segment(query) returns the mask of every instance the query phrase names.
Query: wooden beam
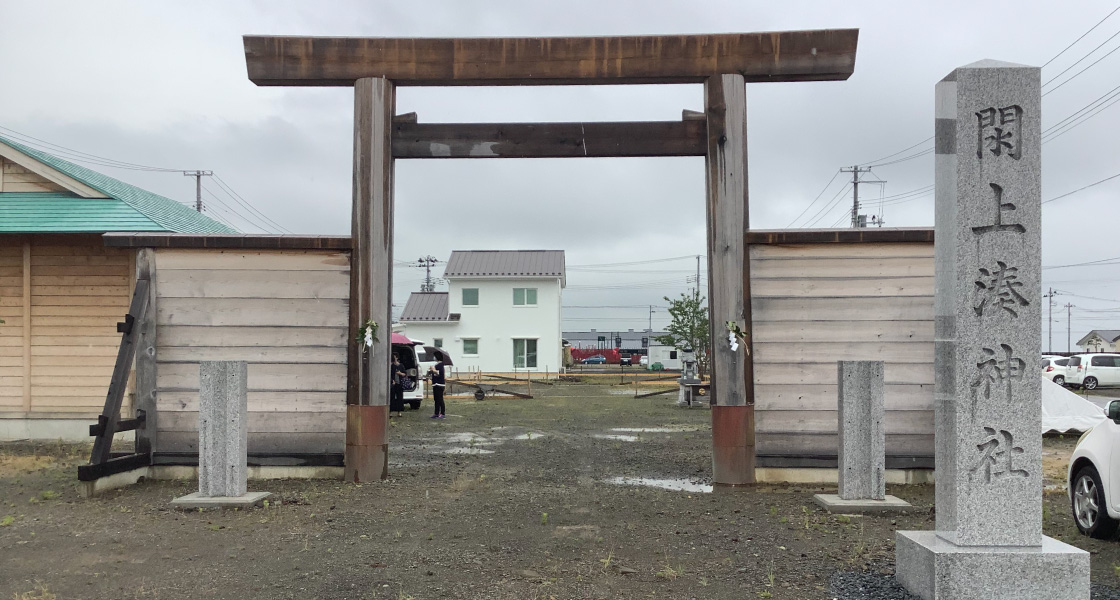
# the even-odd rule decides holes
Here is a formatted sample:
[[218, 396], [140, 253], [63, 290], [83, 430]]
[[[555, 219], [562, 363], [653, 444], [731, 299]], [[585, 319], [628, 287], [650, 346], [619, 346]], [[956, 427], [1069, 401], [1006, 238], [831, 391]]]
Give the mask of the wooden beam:
[[465, 123], [459, 124], [423, 124], [396, 121], [393, 126], [392, 149], [394, 158], [537, 158], [675, 156], [703, 156], [707, 152], [706, 125], [704, 121], [688, 121], [486, 124]]
[[[720, 75], [710, 78], [705, 85], [705, 106], [708, 141], [706, 177], [707, 198], [708, 300], [711, 341], [712, 394], [716, 405], [713, 409], [713, 477], [716, 484], [739, 485], [754, 482], [753, 362], [751, 330], [749, 257], [747, 248], [748, 212], [746, 101], [744, 78], [740, 75]], [[736, 351], [731, 349], [726, 324], [733, 320], [746, 335]]]
[[159, 414], [156, 409], [158, 364], [157, 359], [157, 295], [156, 250], [145, 248], [136, 251], [136, 281], [147, 281], [148, 306], [142, 317], [134, 325], [139, 328], [135, 362], [134, 415], [143, 411], [145, 415], [145, 425], [135, 431], [135, 452], [151, 455], [153, 448], [158, 448], [158, 428]]
[[136, 325], [145, 318], [148, 307], [148, 281], [139, 280], [123, 325], [124, 329], [118, 324], [122, 337], [108, 391], [100, 422], [103, 426], [103, 433], [95, 438], [90, 460], [90, 464], [104, 463], [110, 459], [112, 442], [120, 417], [120, 410], [132, 365], [139, 336], [139, 329]]
[[650, 83], [699, 83], [716, 74], [741, 74], [747, 82], [845, 80], [853, 73], [859, 29], [825, 30], [699, 35], [539, 38], [368, 38], [273, 36], [244, 36], [244, 45], [249, 79], [260, 86], [351, 86], [357, 79], [383, 77], [400, 86], [621, 84]]

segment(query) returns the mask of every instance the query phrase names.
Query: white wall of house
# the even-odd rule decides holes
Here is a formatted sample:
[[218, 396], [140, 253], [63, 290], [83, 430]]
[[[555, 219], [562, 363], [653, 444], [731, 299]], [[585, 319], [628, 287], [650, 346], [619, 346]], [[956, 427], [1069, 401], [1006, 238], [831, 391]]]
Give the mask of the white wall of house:
[[[436, 337], [443, 340], [442, 347], [450, 353], [456, 370], [480, 370], [486, 372], [557, 371], [562, 365], [561, 328], [561, 288], [559, 278], [477, 278], [457, 277], [449, 280], [449, 312], [461, 314], [459, 322], [406, 322], [404, 334], [410, 338], [423, 340], [431, 345]], [[515, 363], [515, 340], [526, 340], [520, 344], [530, 347], [536, 342], [536, 365]], [[536, 290], [536, 304], [514, 305], [515, 288]], [[477, 305], [464, 305], [464, 289], [477, 290]]]
[[1120, 339], [1114, 344], [1094, 334], [1087, 339], [1084, 344], [1079, 344], [1079, 349], [1083, 352], [1120, 352]]

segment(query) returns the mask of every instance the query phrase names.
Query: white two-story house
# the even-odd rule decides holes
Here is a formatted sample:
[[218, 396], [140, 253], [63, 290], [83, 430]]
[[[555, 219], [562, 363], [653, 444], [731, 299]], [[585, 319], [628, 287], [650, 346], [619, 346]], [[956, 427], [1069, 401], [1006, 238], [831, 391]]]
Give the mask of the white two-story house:
[[514, 251], [453, 251], [443, 276], [448, 282], [449, 292], [412, 292], [400, 318], [406, 336], [448, 350], [458, 371], [476, 370], [504, 373], [518, 371], [555, 372], [562, 366], [561, 295], [566, 283], [564, 251], [560, 250], [518, 250]]

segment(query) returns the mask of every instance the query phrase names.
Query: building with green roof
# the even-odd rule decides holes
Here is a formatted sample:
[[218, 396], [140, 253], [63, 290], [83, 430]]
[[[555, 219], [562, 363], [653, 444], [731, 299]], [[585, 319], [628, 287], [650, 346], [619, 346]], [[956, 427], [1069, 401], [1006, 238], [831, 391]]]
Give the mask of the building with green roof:
[[[135, 280], [136, 249], [105, 247], [100, 236], [107, 232], [238, 233], [229, 227], [178, 202], [0, 136], [0, 380], [0, 439], [88, 439], [88, 426], [103, 407], [121, 337], [115, 326], [127, 312]], [[123, 412], [131, 411], [131, 385]]]

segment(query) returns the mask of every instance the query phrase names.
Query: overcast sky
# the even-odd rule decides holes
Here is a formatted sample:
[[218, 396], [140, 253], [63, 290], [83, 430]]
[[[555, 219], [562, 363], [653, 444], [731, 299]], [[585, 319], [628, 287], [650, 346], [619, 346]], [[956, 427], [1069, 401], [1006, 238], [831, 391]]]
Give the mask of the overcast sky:
[[[754, 228], [846, 225], [852, 197], [838, 168], [909, 157], [933, 146], [931, 141], [881, 161], [932, 136], [934, 84], [954, 68], [986, 57], [1037, 66], [1046, 63], [1116, 8], [1115, 2], [749, 2], [737, 0], [694, 2], [618, 1], [270, 2], [0, 2], [0, 127], [76, 150], [135, 164], [181, 169], [212, 169], [246, 201], [286, 230], [299, 233], [350, 234], [352, 91], [348, 88], [258, 88], [246, 79], [242, 34], [426, 37], [616, 35], [741, 32], [858, 27], [860, 32], [855, 74], [845, 82], [754, 84], [748, 86], [751, 223]], [[662, 296], [680, 294], [705, 249], [702, 158], [604, 159], [397, 161], [395, 259], [407, 262], [428, 254], [445, 261], [452, 249], [565, 249], [569, 268], [564, 329], [640, 329], [648, 326], [648, 308], [576, 308], [587, 306], [663, 305]], [[1120, 35], [1118, 12], [1045, 68], [1044, 130], [1086, 107], [1100, 111], [1044, 145], [1044, 201], [1120, 173], [1115, 144], [1120, 108], [1107, 107], [1120, 74]], [[424, 122], [624, 120], [676, 120], [682, 109], [702, 110], [700, 85], [667, 86], [484, 88], [407, 88], [398, 90], [398, 113], [416, 111]], [[1044, 206], [1043, 265], [1056, 266], [1120, 256], [1118, 178]], [[932, 154], [878, 167], [867, 177], [887, 184], [860, 186], [866, 213], [879, 214], [878, 197], [893, 197], [881, 209], [888, 226], [932, 226]], [[1044, 270], [1044, 284], [1071, 293], [1055, 300], [1073, 303], [1073, 340], [1092, 328], [1120, 328], [1120, 264]], [[194, 179], [174, 174], [86, 165], [183, 202], [194, 204]], [[204, 179], [206, 208], [246, 232], [277, 231], [233, 200], [213, 181]], [[394, 303], [402, 304], [422, 280], [422, 269], [397, 268]], [[609, 274], [577, 266], [672, 258], [680, 260], [617, 267]], [[1055, 310], [1055, 349], [1065, 349], [1065, 308]], [[655, 329], [668, 322], [664, 310], [653, 313]]]

